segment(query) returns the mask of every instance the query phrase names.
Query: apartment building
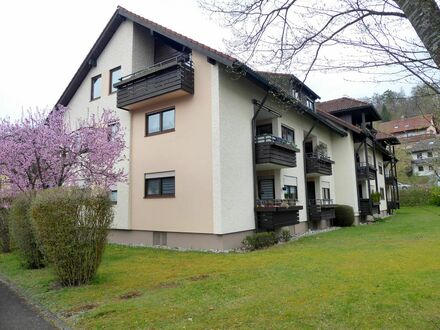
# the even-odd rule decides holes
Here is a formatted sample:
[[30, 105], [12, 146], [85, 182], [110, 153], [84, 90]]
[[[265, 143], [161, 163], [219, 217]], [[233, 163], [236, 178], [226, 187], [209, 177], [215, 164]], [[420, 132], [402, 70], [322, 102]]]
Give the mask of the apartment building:
[[[257, 72], [235, 59], [128, 11], [119, 6], [57, 103], [69, 107], [68, 116], [73, 119], [107, 108], [116, 110], [125, 129], [128, 159], [121, 165], [129, 175], [128, 183], [119, 184], [112, 189], [112, 197], [115, 201], [115, 220], [110, 237], [112, 242], [194, 248], [227, 249], [238, 247], [245, 236], [256, 231], [288, 228], [295, 233], [329, 226], [334, 218], [335, 203], [353, 206], [357, 219], [362, 220], [373, 214], [384, 214], [391, 210], [387, 203], [393, 196], [386, 185], [385, 168], [394, 161], [391, 139], [378, 140], [370, 127], [378, 115], [371, 105], [345, 112], [340, 116], [338, 111], [316, 111], [317, 94], [292, 75]], [[371, 192], [384, 190], [381, 205], [373, 205]]]
[[395, 136], [402, 141], [410, 143], [415, 142], [426, 139], [430, 139], [436, 136], [438, 132], [437, 131], [436, 125], [433, 114], [425, 114], [406, 118], [402, 118], [386, 122], [378, 123], [377, 128], [380, 131]]
[[411, 155], [411, 159], [412, 171], [414, 175], [423, 176], [435, 176], [435, 171], [438, 171], [440, 167], [440, 156], [439, 152], [440, 148], [440, 139], [433, 139], [423, 140], [416, 143], [414, 145], [410, 150]]

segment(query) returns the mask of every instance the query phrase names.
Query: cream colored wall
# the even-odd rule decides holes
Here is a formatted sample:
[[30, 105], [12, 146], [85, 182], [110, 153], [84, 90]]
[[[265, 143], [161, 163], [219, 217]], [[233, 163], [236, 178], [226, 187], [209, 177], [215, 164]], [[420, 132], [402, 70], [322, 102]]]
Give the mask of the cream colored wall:
[[220, 171], [216, 174], [220, 176], [221, 188], [219, 204], [221, 223], [217, 229], [222, 233], [255, 229], [254, 210], [253, 175], [252, 142], [251, 120], [253, 116], [254, 110], [252, 99], [262, 99], [263, 93], [243, 77], [239, 78], [228, 73], [221, 67], [219, 73], [219, 128], [219, 139], [220, 153], [217, 159], [220, 163]]
[[[280, 198], [284, 195], [282, 189], [283, 185], [282, 181], [285, 174], [286, 175], [297, 177], [298, 183], [298, 196], [299, 204], [303, 206], [303, 210], [299, 212], [300, 221], [307, 221], [307, 198], [305, 189], [306, 183], [304, 176], [305, 171], [304, 160], [305, 156], [302, 143], [307, 134], [313, 126], [313, 121], [309, 118], [294, 111], [281, 110], [279, 108], [275, 110], [279, 110], [283, 117], [276, 119], [277, 133], [281, 137], [281, 126], [284, 125], [295, 131], [295, 142], [301, 151], [297, 155], [297, 166], [294, 168], [285, 168], [280, 171], [280, 185], [276, 187], [277, 191], [276, 193]], [[308, 137], [314, 139], [318, 144], [321, 142], [326, 144], [328, 149], [328, 156], [334, 160], [333, 154], [332, 137], [336, 133], [331, 133], [330, 130], [317, 123]], [[322, 181], [330, 182], [330, 192], [331, 198], [335, 197], [334, 175], [330, 176], [320, 176], [308, 179], [315, 182], [316, 199], [322, 198]], [[271, 106], [275, 108], [278, 106], [274, 102]], [[343, 138], [338, 135], [338, 138]]]
[[348, 131], [348, 136], [344, 138], [340, 138], [335, 135], [332, 140], [333, 156], [335, 163], [333, 166], [333, 171], [335, 186], [335, 203], [352, 206], [355, 213], [355, 217], [359, 215], [358, 196], [357, 189], [356, 170], [354, 154], [355, 148], [352, 133]]
[[[130, 145], [130, 113], [116, 108], [116, 94], [109, 94], [109, 83], [110, 75], [109, 70], [121, 65], [122, 75], [132, 73], [133, 23], [127, 20], [122, 23], [97, 60], [97, 65], [90, 70], [68, 105], [69, 110], [67, 116], [73, 124], [79, 118], [83, 118], [93, 113], [98, 113], [104, 109], [111, 109], [115, 111], [120, 119], [121, 126], [125, 131], [125, 139], [127, 147], [125, 153], [128, 158]], [[129, 192], [128, 183], [118, 183], [116, 188], [118, 191], [118, 200], [115, 209], [115, 215], [113, 227], [120, 229], [130, 229], [129, 212]], [[101, 98], [90, 102], [91, 90], [91, 78], [99, 74], [102, 74], [102, 85]], [[129, 168], [129, 164], [128, 159], [119, 164], [128, 174]]]
[[[212, 65], [208, 63], [206, 57], [194, 52], [193, 57], [195, 77], [195, 95], [189, 95], [149, 105], [142, 109], [132, 111], [132, 140], [131, 173], [130, 177], [131, 189], [132, 229], [174, 232], [214, 233], [213, 216], [213, 196], [212, 127], [211, 123], [212, 91], [211, 83]], [[175, 170], [175, 198], [144, 198], [144, 173]], [[145, 116], [149, 112], [166, 108], [175, 105], [175, 131], [168, 133], [145, 137]]]
[[[381, 164], [383, 169], [384, 168], [383, 161], [383, 156], [381, 152], [376, 152], [377, 170], [378, 190], [378, 192], [380, 192], [380, 188], [383, 188], [386, 194], [385, 177], [384, 175], [385, 173], [383, 170], [381, 175], [379, 172], [379, 164]], [[386, 211], [387, 209], [387, 203], [385, 195], [383, 201], [381, 198], [380, 209], [382, 211]]]

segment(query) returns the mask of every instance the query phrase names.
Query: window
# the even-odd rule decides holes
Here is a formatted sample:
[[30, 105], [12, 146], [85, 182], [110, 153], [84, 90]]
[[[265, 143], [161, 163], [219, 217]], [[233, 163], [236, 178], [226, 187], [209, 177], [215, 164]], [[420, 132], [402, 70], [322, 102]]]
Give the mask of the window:
[[385, 195], [384, 188], [380, 188], [380, 192], [381, 200], [385, 200]]
[[117, 88], [114, 87], [114, 84], [118, 83], [120, 78], [121, 78], [121, 66], [120, 66], [110, 70], [110, 79], [109, 94], [111, 94], [117, 91]]
[[264, 125], [260, 125], [256, 127], [256, 135], [259, 136], [266, 134], [272, 134], [272, 124], [266, 124]]
[[296, 179], [296, 177], [284, 175], [284, 185], [283, 189], [284, 193], [284, 198], [287, 199], [298, 200], [297, 177]]
[[322, 188], [322, 196], [324, 200], [330, 200], [330, 188]]
[[398, 129], [399, 127], [400, 126], [396, 125], [395, 124], [394, 129]]
[[110, 200], [113, 204], [117, 204], [117, 190], [111, 190], [110, 195]]
[[282, 126], [282, 138], [290, 143], [294, 144], [295, 142], [295, 135], [293, 130], [288, 128], [284, 126]]
[[432, 171], [433, 171], [433, 166], [429, 166], [429, 170]]
[[160, 176], [165, 175], [174, 174], [174, 172], [164, 172], [162, 173], [153, 173], [145, 175], [145, 190], [144, 197], [148, 198], [153, 197], [175, 197], [175, 176]]
[[422, 159], [423, 157], [422, 153], [417, 153], [417, 159]]
[[306, 107], [312, 110], [314, 110], [314, 103], [310, 98], [306, 98]]
[[295, 99], [299, 100], [299, 92], [297, 90], [293, 89], [292, 90], [292, 94]]
[[108, 141], [110, 141], [115, 137], [119, 130], [119, 123], [116, 122], [114, 123], [109, 124]]
[[418, 170], [419, 172], [423, 172], [424, 171], [424, 167], [422, 166], [418, 166]]
[[432, 158], [433, 157], [433, 153], [430, 151], [427, 152], [427, 157]]
[[102, 79], [101, 75], [96, 75], [98, 76], [93, 77], [91, 81], [91, 100], [95, 100], [100, 98], [101, 96], [101, 87]]
[[380, 173], [378, 174], [383, 175], [383, 169], [382, 165], [380, 165], [378, 166], [379, 172]]
[[146, 135], [152, 135], [174, 131], [175, 127], [175, 109], [173, 108], [150, 114], [146, 114]]

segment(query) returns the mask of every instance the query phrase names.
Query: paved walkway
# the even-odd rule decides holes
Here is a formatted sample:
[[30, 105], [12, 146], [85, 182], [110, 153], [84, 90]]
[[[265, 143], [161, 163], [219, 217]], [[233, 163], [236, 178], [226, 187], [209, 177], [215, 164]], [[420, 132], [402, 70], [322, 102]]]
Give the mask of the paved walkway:
[[41, 330], [57, 329], [43, 319], [39, 314], [20, 297], [18, 296], [0, 281], [0, 330], [32, 330], [36, 329]]

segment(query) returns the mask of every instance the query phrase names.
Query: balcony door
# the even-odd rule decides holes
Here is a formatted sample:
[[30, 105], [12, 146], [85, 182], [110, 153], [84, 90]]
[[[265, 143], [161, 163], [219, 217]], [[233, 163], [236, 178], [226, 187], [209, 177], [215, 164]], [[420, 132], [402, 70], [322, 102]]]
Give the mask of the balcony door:
[[264, 125], [258, 125], [256, 128], [256, 136], [260, 136], [265, 134], [269, 134], [272, 135], [272, 124], [266, 124]]
[[258, 185], [259, 199], [262, 200], [270, 200], [275, 199], [274, 188], [274, 179], [272, 178], [260, 178], [258, 181]]
[[316, 199], [315, 182], [313, 181], [308, 181], [307, 184], [307, 190], [308, 200], [314, 200]]
[[305, 154], [308, 154], [313, 153], [313, 142], [311, 141], [306, 141], [305, 144]]

